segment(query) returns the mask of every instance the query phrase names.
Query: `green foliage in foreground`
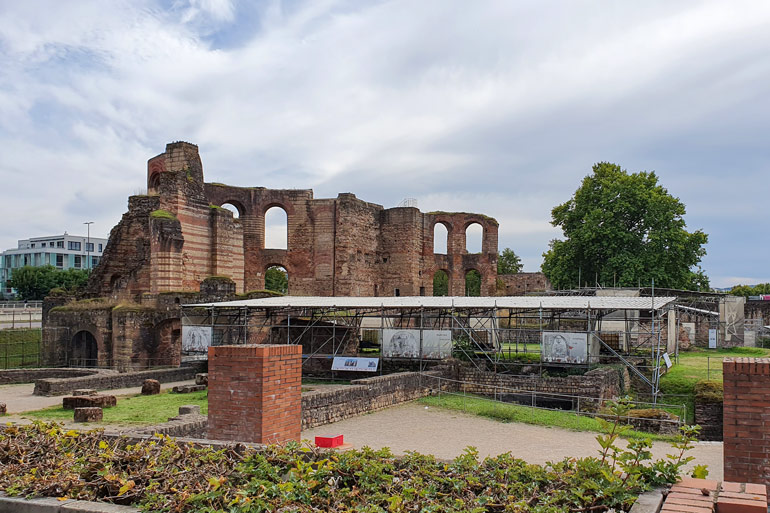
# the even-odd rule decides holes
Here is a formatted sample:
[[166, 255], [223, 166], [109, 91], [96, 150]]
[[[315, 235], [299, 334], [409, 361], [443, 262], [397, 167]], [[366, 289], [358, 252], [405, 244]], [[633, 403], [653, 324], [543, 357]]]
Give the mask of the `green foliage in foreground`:
[[34, 366], [39, 363], [39, 353], [41, 337], [41, 328], [34, 328], [32, 329], [4, 329], [0, 330], [0, 369], [7, 369]]
[[[407, 512], [461, 512], [524, 511], [550, 513], [569, 511], [602, 511], [612, 508], [627, 511], [641, 491], [676, 480], [687, 459], [683, 455], [691, 441], [692, 430], [674, 447], [678, 450], [667, 460], [651, 461], [650, 440], [632, 441], [627, 451], [614, 445], [622, 428], [616, 423], [608, 425], [609, 434], [598, 437], [601, 458], [568, 459], [544, 466], [532, 465], [506, 454], [480, 461], [473, 447], [449, 463], [413, 452], [397, 458], [387, 449], [337, 452], [302, 446], [297, 443], [254, 449], [238, 445], [219, 450], [180, 444], [168, 437], [131, 443], [126, 439], [104, 439], [100, 431], [87, 432], [65, 431], [57, 425], [38, 423], [31, 426], [8, 426], [0, 434], [0, 488], [12, 496], [54, 496], [138, 505], [146, 511], [228, 512]], [[618, 404], [616, 413], [620, 416], [624, 407]]]
[[[119, 397], [117, 406], [103, 409], [103, 422], [108, 423], [147, 425], [162, 423], [178, 414], [178, 408], [183, 405], [200, 405], [202, 414], [207, 414], [207, 391], [201, 391], [183, 394], [171, 393], [165, 391], [158, 395], [146, 396], [139, 395], [128, 397]], [[24, 413], [28, 417], [47, 420], [73, 420], [73, 411], [64, 409], [58, 406]]]
[[[586, 416], [580, 416], [568, 411], [539, 409], [512, 403], [505, 403], [471, 395], [463, 396], [451, 394], [443, 394], [439, 396], [431, 396], [422, 398], [418, 401], [426, 405], [467, 412], [474, 415], [485, 417], [504, 422], [514, 422], [541, 426], [556, 427], [578, 431], [603, 432], [603, 425], [599, 419]], [[624, 437], [632, 439], [670, 440], [673, 437], [638, 431], [629, 430], [624, 432]]]

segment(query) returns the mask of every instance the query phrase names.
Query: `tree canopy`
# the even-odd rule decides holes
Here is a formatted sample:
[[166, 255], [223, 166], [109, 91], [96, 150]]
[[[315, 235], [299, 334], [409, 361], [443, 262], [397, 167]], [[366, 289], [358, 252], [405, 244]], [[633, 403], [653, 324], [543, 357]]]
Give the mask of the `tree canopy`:
[[748, 297], [750, 296], [765, 295], [770, 295], [770, 283], [761, 283], [753, 286], [747, 285], [739, 285], [735, 286], [728, 292], [732, 295]]
[[519, 256], [515, 254], [515, 252], [509, 248], [505, 248], [498, 256], [497, 271], [498, 274], [515, 274], [521, 272], [523, 265]]
[[685, 205], [659, 184], [657, 175], [653, 172], [629, 173], [614, 164], [603, 162], [593, 166], [593, 173], [585, 177], [570, 200], [553, 208], [551, 224], [562, 228], [565, 240], [553, 239], [545, 255], [542, 270], [556, 288], [568, 288], [582, 285], [623, 286], [649, 285], [654, 280], [656, 286], [667, 288], [694, 289], [709, 289], [708, 279], [698, 265], [705, 254], [706, 234], [700, 230], [688, 232], [684, 221]]
[[288, 276], [286, 271], [282, 267], [276, 266], [272, 266], [267, 269], [265, 276], [265, 289], [284, 294], [288, 294]]
[[43, 300], [53, 288], [60, 288], [72, 292], [84, 288], [88, 280], [89, 271], [82, 269], [72, 269], [62, 270], [50, 265], [38, 267], [27, 266], [14, 270], [9, 281], [10, 286], [15, 289], [19, 297], [24, 300]]

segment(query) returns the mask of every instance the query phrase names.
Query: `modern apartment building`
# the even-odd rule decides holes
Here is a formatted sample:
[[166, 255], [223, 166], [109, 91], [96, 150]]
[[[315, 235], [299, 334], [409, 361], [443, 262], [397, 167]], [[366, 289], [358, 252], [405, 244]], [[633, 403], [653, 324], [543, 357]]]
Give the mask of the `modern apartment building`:
[[91, 269], [99, 263], [108, 240], [103, 238], [70, 235], [66, 232], [62, 235], [32, 238], [18, 241], [18, 247], [14, 249], [8, 249], [0, 254], [0, 296], [13, 296], [13, 291], [8, 284], [14, 270], [26, 266], [40, 266], [51, 265], [60, 269]]

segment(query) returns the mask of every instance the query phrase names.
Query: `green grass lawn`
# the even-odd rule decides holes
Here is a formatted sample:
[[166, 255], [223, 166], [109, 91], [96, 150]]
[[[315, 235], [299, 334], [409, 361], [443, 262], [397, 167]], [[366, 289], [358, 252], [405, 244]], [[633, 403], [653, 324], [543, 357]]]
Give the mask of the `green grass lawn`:
[[0, 369], [8, 369], [24, 367], [33, 367], [39, 365], [39, 352], [42, 332], [40, 328], [33, 328], [31, 329], [14, 329], [10, 330], [6, 329], [0, 330]]
[[[203, 391], [181, 394], [163, 392], [159, 395], [145, 396], [140, 395], [123, 397], [118, 397], [117, 406], [103, 409], [103, 422], [124, 424], [149, 425], [165, 422], [171, 417], [177, 416], [179, 406], [186, 405], [200, 405], [202, 415], [207, 413], [207, 391]], [[57, 406], [31, 412], [24, 413], [25, 417], [46, 420], [73, 420], [73, 411]]]
[[[722, 382], [722, 358], [727, 357], [762, 357], [770, 355], [770, 349], [743, 347], [714, 349], [699, 348], [691, 351], [679, 352], [679, 361], [661, 377], [660, 384], [661, 402], [685, 402], [688, 412], [688, 422], [694, 422], [694, 386], [698, 381], [707, 380]], [[682, 395], [686, 397], [679, 397], [668, 400], [666, 395]]]
[[[420, 403], [430, 406], [454, 410], [464, 411], [468, 413], [504, 422], [514, 422], [551, 427], [557, 427], [579, 431], [598, 432], [603, 432], [601, 425], [597, 419], [587, 416], [580, 416], [567, 411], [538, 409], [516, 404], [504, 403], [472, 395], [443, 394], [439, 396], [431, 396], [418, 399]], [[649, 433], [630, 430], [624, 433], [625, 438], [640, 438], [656, 440], [673, 440], [672, 436], [665, 436]]]

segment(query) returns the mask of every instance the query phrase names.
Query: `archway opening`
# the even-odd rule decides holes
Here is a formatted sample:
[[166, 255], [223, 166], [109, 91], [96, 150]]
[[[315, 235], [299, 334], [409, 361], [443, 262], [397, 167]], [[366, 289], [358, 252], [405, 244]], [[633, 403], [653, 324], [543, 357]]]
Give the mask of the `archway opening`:
[[288, 249], [288, 217], [286, 211], [277, 205], [268, 209], [265, 213], [265, 249]]
[[434, 232], [433, 237], [434, 249], [433, 247], [434, 254], [448, 254], [448, 230], [447, 226], [442, 223], [436, 223], [434, 226]]
[[228, 210], [233, 213], [233, 218], [236, 219], [240, 218], [242, 214], [241, 210], [234, 204], [228, 202], [221, 205], [221, 208]]
[[288, 273], [285, 267], [277, 265], [274, 265], [267, 268], [265, 274], [265, 289], [284, 294], [288, 294]]
[[443, 270], [439, 270], [434, 274], [433, 281], [433, 296], [449, 296], [449, 282], [448, 273]]
[[160, 173], [155, 173], [150, 177], [148, 185], [148, 195], [155, 195], [159, 194], [160, 178]]
[[98, 362], [98, 347], [96, 339], [89, 331], [81, 330], [75, 334], [71, 340], [70, 355], [68, 365], [74, 367], [96, 367]]
[[482, 252], [483, 228], [479, 223], [472, 223], [466, 227], [466, 252], [473, 254]]
[[467, 271], [465, 277], [465, 296], [477, 297], [481, 296], [481, 274], [478, 270], [472, 269]]

